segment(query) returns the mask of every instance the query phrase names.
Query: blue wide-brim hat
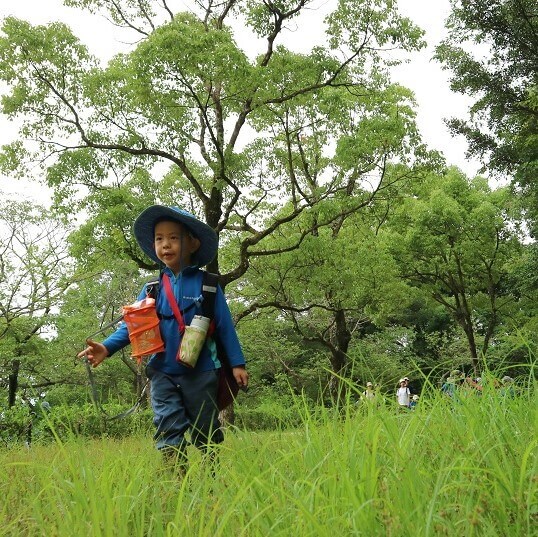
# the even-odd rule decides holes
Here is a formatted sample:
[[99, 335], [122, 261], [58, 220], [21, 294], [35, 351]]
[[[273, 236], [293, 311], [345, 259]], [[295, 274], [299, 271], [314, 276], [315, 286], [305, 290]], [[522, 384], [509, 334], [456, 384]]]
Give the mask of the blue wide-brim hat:
[[200, 242], [200, 247], [197, 252], [193, 255], [193, 261], [197, 266], [201, 267], [206, 265], [212, 261], [216, 255], [218, 247], [218, 238], [216, 233], [210, 226], [199, 220], [192, 214], [178, 207], [170, 207], [158, 205], [154, 205], [144, 210], [136, 219], [133, 226], [134, 235], [140, 247], [150, 258], [158, 263], [162, 263], [157, 256], [154, 247], [154, 230], [156, 222], [164, 219], [176, 221], [185, 226]]

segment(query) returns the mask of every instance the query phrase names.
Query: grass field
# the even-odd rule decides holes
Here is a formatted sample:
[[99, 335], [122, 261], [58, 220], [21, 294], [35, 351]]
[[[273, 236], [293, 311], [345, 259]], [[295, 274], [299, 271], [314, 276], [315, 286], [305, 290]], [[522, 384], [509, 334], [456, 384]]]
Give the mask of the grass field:
[[351, 405], [313, 413], [298, 399], [296, 409], [304, 423], [299, 429], [265, 432], [229, 430], [221, 450], [219, 471], [214, 480], [197, 451], [189, 451], [190, 465], [185, 479], [164, 467], [149, 438], [133, 438], [121, 442], [105, 439], [85, 442], [75, 439], [46, 446], [18, 447], [0, 453], [0, 536], [293, 536], [461, 536], [538, 536], [537, 400], [529, 391], [512, 398], [501, 397], [494, 389], [454, 402], [439, 395], [423, 397], [415, 411], [402, 412], [390, 405]]

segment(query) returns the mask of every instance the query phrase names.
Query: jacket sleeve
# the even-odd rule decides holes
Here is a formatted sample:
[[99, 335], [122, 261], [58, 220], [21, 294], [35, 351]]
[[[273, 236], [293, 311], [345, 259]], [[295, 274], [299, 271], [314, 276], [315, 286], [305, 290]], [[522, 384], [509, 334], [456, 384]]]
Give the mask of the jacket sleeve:
[[244, 366], [246, 362], [243, 353], [226, 299], [220, 286], [217, 286], [217, 294], [215, 300], [215, 328], [216, 334], [228, 357], [229, 362], [232, 367]]

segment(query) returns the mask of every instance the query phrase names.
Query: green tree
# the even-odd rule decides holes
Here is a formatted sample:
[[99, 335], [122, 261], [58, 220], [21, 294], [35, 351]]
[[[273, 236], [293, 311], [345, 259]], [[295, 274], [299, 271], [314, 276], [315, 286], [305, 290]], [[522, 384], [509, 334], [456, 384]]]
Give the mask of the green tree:
[[[200, 2], [188, 3], [189, 12], [173, 13], [165, 3], [155, 1], [119, 3], [96, 0], [69, 0], [66, 4], [108, 14], [112, 21], [131, 30], [140, 39], [129, 52], [118, 55], [103, 67], [62, 23], [36, 27], [11, 17], [4, 21], [0, 43], [0, 77], [10, 88], [2, 100], [4, 114], [22, 120], [21, 139], [3, 150], [3, 167], [22, 173], [25, 164], [38, 161], [46, 171], [46, 180], [54, 190], [56, 207], [66, 212], [81, 211], [88, 218], [75, 239], [75, 253], [97, 267], [109, 251], [130, 258], [143, 268], [152, 268], [152, 263], [139, 255], [129, 227], [137, 213], [150, 202], [177, 203], [201, 215], [219, 233], [226, 231], [220, 242], [232, 250], [221, 283], [226, 284], [247, 272], [252, 256], [263, 255], [257, 245], [288, 222], [345, 193], [350, 199], [345, 214], [362, 208], [365, 180], [383, 186], [385, 166], [393, 159], [411, 163], [420, 149], [409, 92], [390, 84], [384, 66], [385, 53], [395, 49], [414, 50], [422, 46], [421, 31], [398, 13], [392, 0], [348, 0], [340, 2], [326, 20], [326, 45], [301, 55], [286, 48], [282, 40], [288, 26], [300, 22], [300, 14], [315, 3], [309, 0]], [[234, 36], [245, 33], [256, 37], [248, 53], [238, 46]], [[317, 212], [317, 220], [311, 219], [311, 231], [334, 222]], [[218, 259], [209, 268], [219, 270]], [[352, 201], [357, 193], [360, 197], [354, 207]]]
[[534, 222], [538, 214], [538, 192], [535, 179], [538, 168], [538, 5], [535, 0], [452, 0], [453, 10], [448, 22], [449, 35], [437, 50], [437, 57], [445, 67], [452, 71], [451, 88], [455, 91], [475, 97], [475, 102], [471, 107], [469, 120], [452, 119], [449, 123], [455, 133], [464, 134], [470, 143], [468, 152], [479, 157], [488, 157], [490, 170], [514, 176], [515, 180], [532, 203]]
[[[334, 373], [330, 376], [331, 393], [334, 398], [341, 395], [339, 377], [353, 376], [353, 365], [348, 354], [353, 338], [359, 339], [374, 326], [381, 326], [408, 302], [408, 289], [398, 276], [398, 270], [384, 242], [377, 234], [371, 219], [351, 216], [333, 225], [303, 237], [300, 248], [269, 257], [253, 264], [242, 289], [242, 295], [251, 305], [242, 314], [263, 309], [275, 311], [275, 325], [281, 325], [284, 317], [299, 337], [310, 345], [312, 354], [328, 356], [329, 363], [316, 366]], [[287, 227], [279, 245], [272, 243], [267, 245], [268, 250], [285, 250], [285, 244], [294, 242], [309, 225], [300, 219]]]
[[403, 276], [407, 281], [424, 289], [449, 312], [466, 337], [471, 364], [476, 370], [479, 366], [479, 356], [485, 356], [493, 337], [514, 304], [515, 298], [508, 285], [510, 264], [522, 254], [522, 235], [510, 212], [511, 198], [508, 189], [491, 190], [485, 179], [479, 178], [470, 181], [455, 168], [450, 168], [444, 176], [431, 175], [416, 191], [416, 196], [404, 200], [398, 213], [390, 222], [392, 237], [392, 252], [400, 264]]
[[3, 386], [8, 386], [7, 380], [11, 376], [9, 400], [12, 404], [17, 386], [21, 389], [40, 390], [58, 384], [71, 382], [69, 369], [58, 365], [67, 365], [68, 359], [56, 362], [57, 355], [51, 356], [47, 347], [47, 340], [53, 338], [57, 329], [55, 321], [59, 305], [66, 290], [78, 280], [67, 251], [67, 236], [70, 228], [62, 221], [51, 216], [45, 208], [25, 202], [5, 202], [0, 217], [0, 381]]

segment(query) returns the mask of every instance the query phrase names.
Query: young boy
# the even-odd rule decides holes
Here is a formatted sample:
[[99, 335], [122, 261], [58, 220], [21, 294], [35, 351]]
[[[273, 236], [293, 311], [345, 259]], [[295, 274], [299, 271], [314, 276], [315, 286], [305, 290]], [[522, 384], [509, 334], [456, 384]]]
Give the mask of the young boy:
[[[191, 442], [205, 452], [213, 445], [223, 441], [216, 404], [219, 362], [217, 357], [215, 341], [211, 338], [207, 338], [194, 368], [189, 368], [176, 360], [182, 337], [173, 309], [168, 299], [163, 280], [168, 278], [174, 296], [186, 326], [190, 324], [194, 315], [202, 315], [202, 286], [203, 272], [199, 268], [209, 263], [216, 256], [218, 243], [216, 234], [212, 228], [180, 208], [155, 205], [142, 212], [134, 223], [134, 235], [141, 249], [152, 259], [160, 264], [161, 268], [159, 291], [156, 302], [156, 309], [160, 319], [159, 326], [166, 350], [152, 356], [147, 364], [147, 374], [151, 381], [151, 398], [156, 429], [155, 437], [157, 448], [168, 458], [184, 461], [187, 441], [184, 434], [190, 430]], [[245, 361], [230, 313], [222, 289], [218, 287], [215, 302], [214, 320], [215, 332], [226, 352], [238, 386], [246, 388], [248, 384], [248, 374], [245, 368]], [[87, 348], [77, 356], [87, 358], [94, 368], [104, 360], [130, 343], [126, 325], [122, 323], [115, 333], [100, 343], [91, 340], [87, 341]], [[147, 297], [145, 285], [137, 300]]]

